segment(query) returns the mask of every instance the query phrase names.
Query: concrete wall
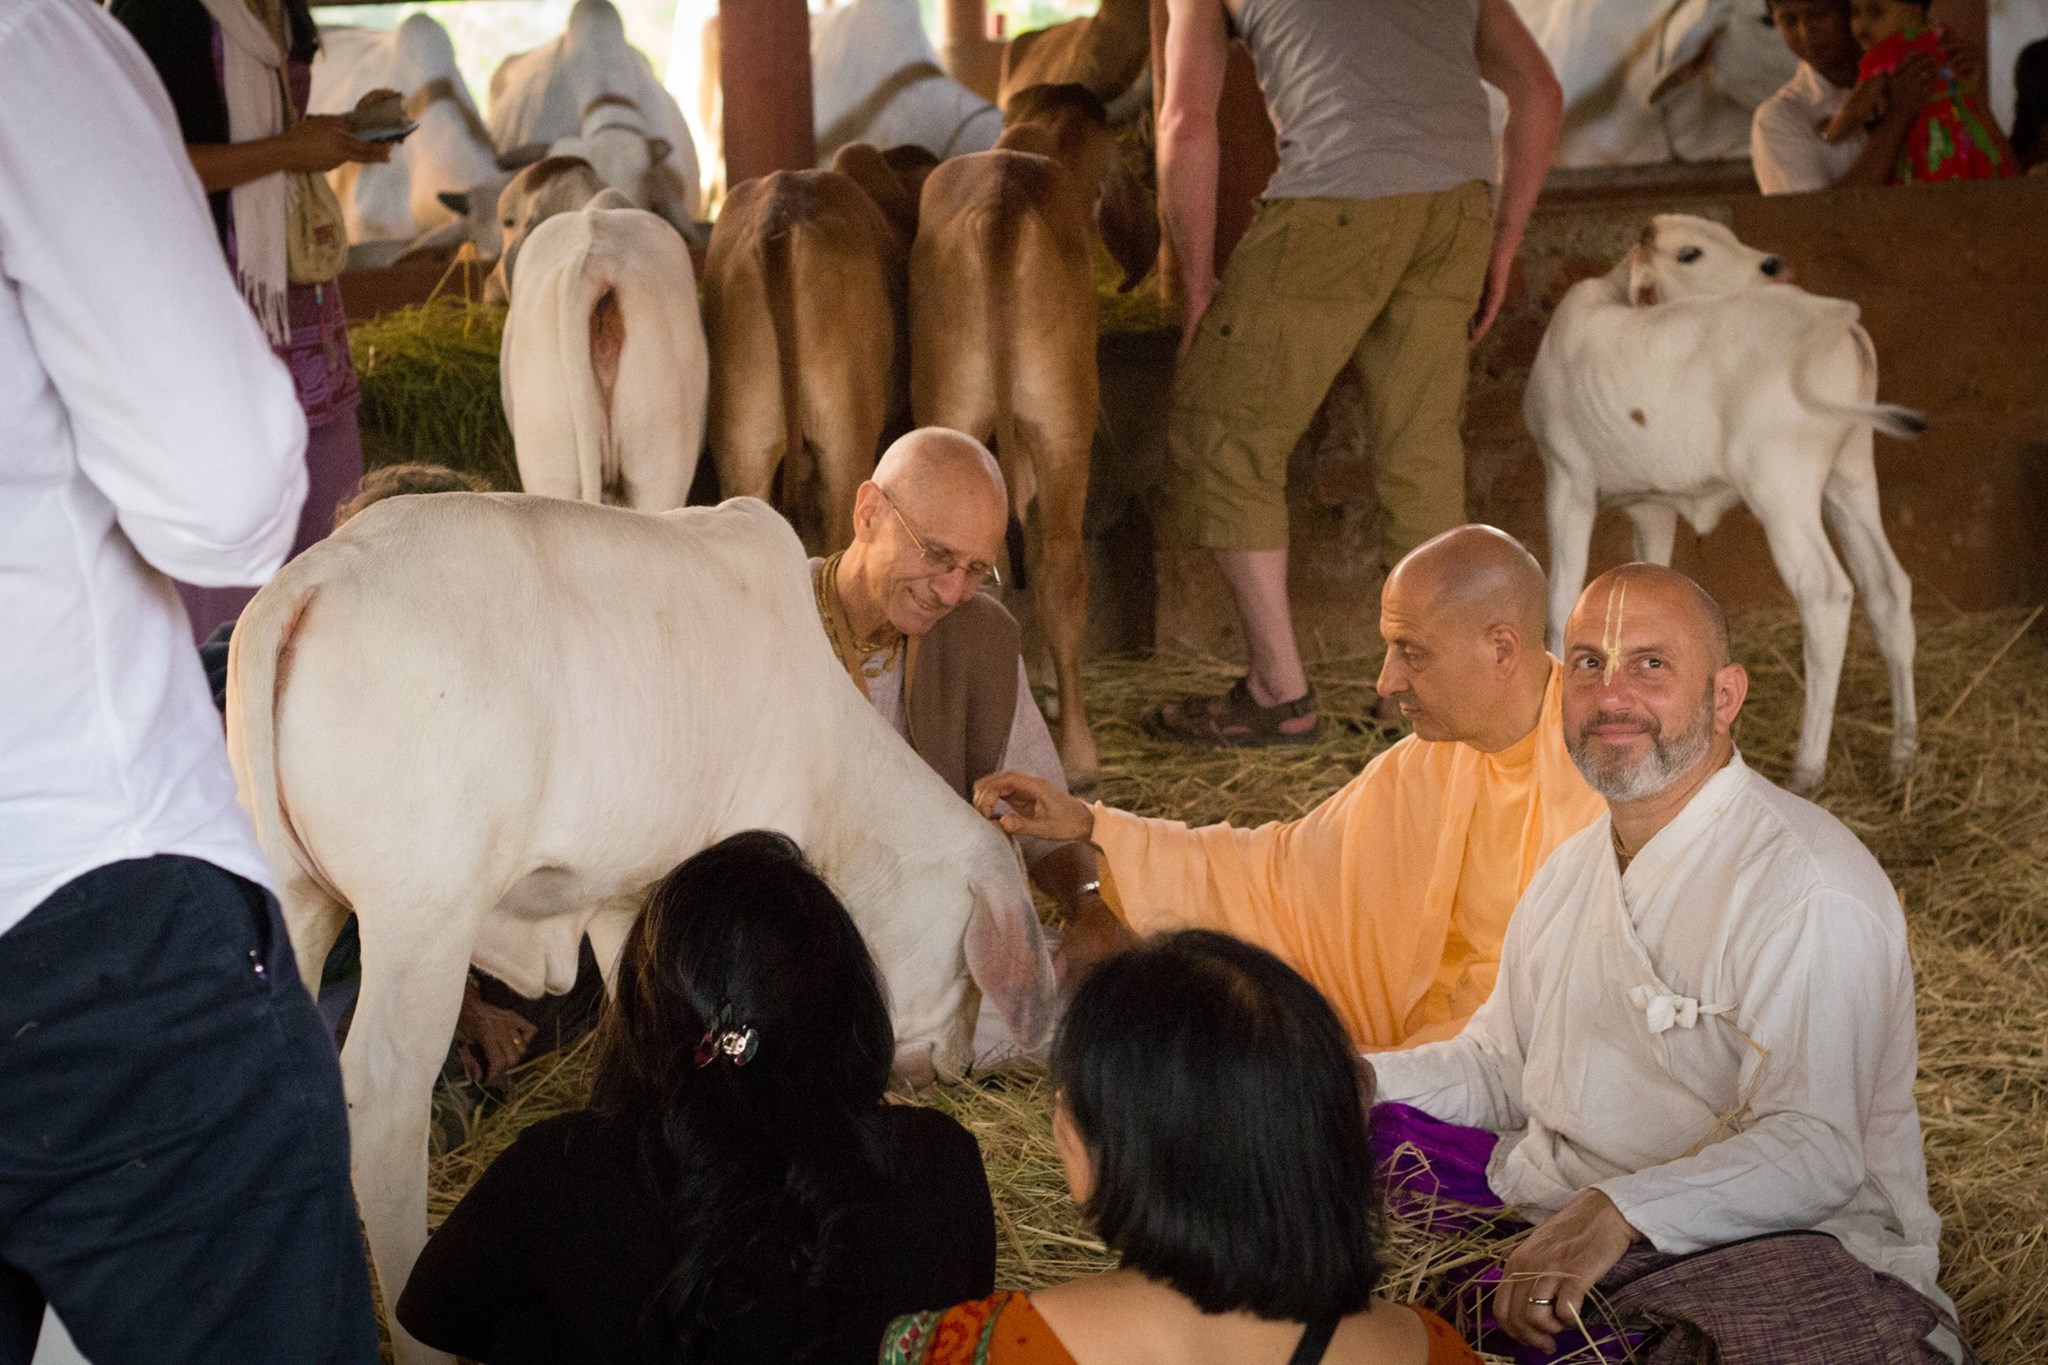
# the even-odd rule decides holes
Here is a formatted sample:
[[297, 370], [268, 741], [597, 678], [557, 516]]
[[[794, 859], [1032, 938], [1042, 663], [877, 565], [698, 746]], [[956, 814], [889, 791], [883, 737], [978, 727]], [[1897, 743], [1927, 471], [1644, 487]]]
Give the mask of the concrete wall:
[[[1609, 269], [1652, 212], [1681, 211], [1718, 219], [1753, 246], [1785, 254], [1804, 288], [1857, 301], [1880, 356], [1882, 397], [1926, 411], [1932, 430], [1918, 442], [1877, 441], [1886, 528], [1924, 606], [1995, 607], [2048, 599], [2048, 177], [1970, 185], [1854, 190], [1772, 198], [1756, 196], [1737, 167], [1696, 169], [1685, 182], [1590, 184], [1583, 178], [1554, 180], [1531, 226], [1502, 318], [1474, 355], [1466, 422], [1469, 515], [1512, 531], [1544, 557], [1541, 465], [1519, 417], [1523, 384], [1550, 313], [1569, 284]], [[1356, 379], [1347, 374], [1294, 455], [1289, 493], [1295, 528], [1292, 573], [1298, 632], [1310, 653], [1337, 657], [1375, 647], [1379, 554], [1369, 452], [1355, 417]], [[1680, 528], [1675, 564], [1700, 579], [1731, 610], [1788, 600], [1755, 520], [1738, 507], [1707, 537]], [[1156, 638], [1161, 645], [1237, 651], [1220, 583], [1204, 555], [1163, 551], [1156, 564]], [[1626, 560], [1631, 546], [1624, 517], [1610, 511], [1596, 529], [1592, 571]], [[1104, 584], [1096, 594], [1106, 610], [1121, 599]], [[1119, 403], [1105, 370], [1105, 405]], [[1104, 565], [1118, 579], [1137, 566]]]

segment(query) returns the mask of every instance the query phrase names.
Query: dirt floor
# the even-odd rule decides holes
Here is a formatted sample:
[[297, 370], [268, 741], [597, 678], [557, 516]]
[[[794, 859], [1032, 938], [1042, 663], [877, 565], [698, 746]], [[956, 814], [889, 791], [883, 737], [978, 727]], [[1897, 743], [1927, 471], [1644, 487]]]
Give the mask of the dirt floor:
[[[1936, 610], [1920, 617], [1921, 770], [1903, 790], [1886, 779], [1889, 708], [1881, 667], [1860, 629], [1845, 672], [1828, 778], [1817, 797], [1875, 850], [1904, 899], [1916, 963], [1922, 1055], [1919, 1092], [1934, 1205], [1943, 1218], [1943, 1283], [1958, 1304], [1967, 1334], [1988, 1365], [2040, 1360], [2048, 1331], [2048, 685], [2048, 628], [2027, 612], [1969, 614]], [[1298, 815], [1335, 789], [1386, 743], [1365, 723], [1373, 660], [1312, 669], [1332, 735], [1314, 750], [1196, 756], [1146, 739], [1136, 723], [1146, 708], [1194, 687], [1227, 683], [1233, 672], [1216, 660], [1096, 663], [1089, 670], [1091, 709], [1106, 765], [1102, 798], [1141, 813], [1250, 823]], [[999, 1210], [999, 1286], [1030, 1288], [1108, 1263], [1066, 1200], [1051, 1144], [1043, 1075], [1022, 1072], [924, 1097], [958, 1115], [980, 1138]], [[1790, 616], [1767, 613], [1736, 622], [1735, 644], [1754, 681], [1738, 738], [1750, 763], [1774, 778], [1786, 773], [1799, 715], [1799, 630]], [[434, 1158], [434, 1214], [439, 1217], [523, 1124], [580, 1102], [588, 1047], [528, 1065], [474, 1123], [469, 1139]], [[1425, 1292], [1445, 1253], [1396, 1228], [1388, 1292], [1403, 1298]]]

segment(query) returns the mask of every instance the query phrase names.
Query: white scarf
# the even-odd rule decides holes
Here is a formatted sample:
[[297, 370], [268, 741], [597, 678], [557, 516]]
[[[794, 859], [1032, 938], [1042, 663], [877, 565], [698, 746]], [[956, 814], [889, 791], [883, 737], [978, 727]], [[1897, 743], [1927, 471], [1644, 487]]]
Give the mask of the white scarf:
[[[278, 135], [286, 130], [284, 55], [276, 36], [245, 0], [201, 0], [223, 35], [223, 82], [231, 143]], [[291, 177], [279, 171], [234, 187], [230, 193], [238, 280], [241, 290], [273, 345], [283, 345], [289, 337], [287, 241]]]

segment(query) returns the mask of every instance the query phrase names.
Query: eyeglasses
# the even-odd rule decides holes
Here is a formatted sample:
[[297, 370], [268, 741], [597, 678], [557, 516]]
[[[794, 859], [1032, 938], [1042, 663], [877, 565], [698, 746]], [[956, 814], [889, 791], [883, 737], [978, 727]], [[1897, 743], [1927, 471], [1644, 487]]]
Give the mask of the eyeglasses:
[[901, 526], [919, 550], [924, 562], [934, 575], [959, 573], [965, 575], [967, 586], [976, 591], [1001, 585], [1000, 574], [995, 565], [978, 561], [961, 561], [952, 555], [930, 547], [909, 523], [886, 492], [882, 495]]

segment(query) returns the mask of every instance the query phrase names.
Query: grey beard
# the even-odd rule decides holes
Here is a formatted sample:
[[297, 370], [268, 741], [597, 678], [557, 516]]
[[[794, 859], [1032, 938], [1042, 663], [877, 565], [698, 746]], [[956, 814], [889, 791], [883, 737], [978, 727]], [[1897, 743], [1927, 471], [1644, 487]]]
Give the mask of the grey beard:
[[1567, 748], [1571, 758], [1589, 785], [1608, 802], [1631, 803], [1656, 795], [1700, 762], [1713, 742], [1712, 693], [1692, 726], [1675, 739], [1653, 738], [1651, 751], [1633, 763], [1601, 765], [1582, 737], [1568, 737]]

